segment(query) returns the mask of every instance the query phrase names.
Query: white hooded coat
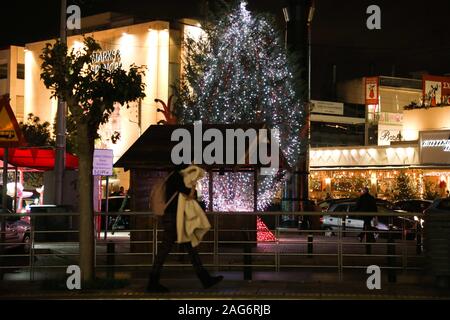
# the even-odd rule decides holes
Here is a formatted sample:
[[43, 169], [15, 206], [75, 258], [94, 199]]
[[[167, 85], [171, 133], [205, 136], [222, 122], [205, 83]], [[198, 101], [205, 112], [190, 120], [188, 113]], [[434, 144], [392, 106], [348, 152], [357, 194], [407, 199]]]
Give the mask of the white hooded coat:
[[[192, 246], [195, 247], [199, 244], [206, 233], [210, 230], [211, 226], [205, 213], [198, 203], [195, 199], [190, 199], [180, 192], [178, 199], [177, 214], [177, 243], [182, 243], [191, 242]], [[195, 187], [197, 183], [205, 174], [204, 170], [197, 166], [192, 165], [180, 172], [183, 177], [184, 183], [186, 187], [191, 188]]]

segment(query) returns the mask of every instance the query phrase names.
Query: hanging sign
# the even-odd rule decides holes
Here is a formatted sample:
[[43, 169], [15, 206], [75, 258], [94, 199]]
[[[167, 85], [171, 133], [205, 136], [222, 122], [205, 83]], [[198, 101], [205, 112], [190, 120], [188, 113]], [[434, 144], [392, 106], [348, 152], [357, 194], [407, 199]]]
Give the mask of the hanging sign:
[[378, 105], [379, 101], [378, 102], [379, 90], [379, 78], [377, 77], [366, 77], [365, 80], [365, 104], [368, 105]]

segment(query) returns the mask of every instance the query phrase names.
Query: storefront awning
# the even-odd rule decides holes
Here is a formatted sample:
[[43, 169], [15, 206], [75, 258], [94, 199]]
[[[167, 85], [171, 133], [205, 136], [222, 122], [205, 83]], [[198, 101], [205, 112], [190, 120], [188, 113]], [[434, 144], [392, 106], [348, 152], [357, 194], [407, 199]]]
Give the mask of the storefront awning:
[[[8, 148], [8, 164], [17, 167], [22, 167], [29, 168], [46, 171], [53, 170], [55, 163], [55, 157], [56, 151], [52, 148], [35, 148], [32, 147], [28, 148]], [[78, 169], [78, 158], [70, 153], [66, 153], [66, 169]], [[0, 148], [0, 159], [3, 159], [4, 153], [4, 148]]]

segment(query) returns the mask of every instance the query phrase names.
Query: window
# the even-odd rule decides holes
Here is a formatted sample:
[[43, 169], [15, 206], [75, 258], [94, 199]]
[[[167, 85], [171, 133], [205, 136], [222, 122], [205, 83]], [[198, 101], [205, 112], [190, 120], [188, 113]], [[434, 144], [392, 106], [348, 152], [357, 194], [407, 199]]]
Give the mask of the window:
[[25, 65], [23, 64], [17, 64], [17, 79], [24, 79], [25, 77]]
[[0, 79], [7, 79], [8, 77], [8, 66], [5, 62], [5, 64], [0, 64]]
[[352, 145], [364, 145], [365, 124], [348, 124], [327, 122], [311, 121], [311, 146], [314, 147], [345, 146]]
[[348, 205], [346, 204], [339, 204], [341, 205], [337, 205], [334, 211], [335, 212], [348, 212]]

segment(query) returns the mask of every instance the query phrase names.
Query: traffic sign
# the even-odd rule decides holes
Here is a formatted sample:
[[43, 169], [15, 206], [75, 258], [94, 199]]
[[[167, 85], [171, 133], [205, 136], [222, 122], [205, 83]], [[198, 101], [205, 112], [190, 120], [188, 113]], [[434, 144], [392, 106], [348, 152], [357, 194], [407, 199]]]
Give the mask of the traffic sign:
[[8, 95], [4, 95], [0, 97], [0, 147], [8, 148], [13, 147], [19, 147], [24, 145], [25, 143], [23, 136], [18, 123], [10, 105]]

